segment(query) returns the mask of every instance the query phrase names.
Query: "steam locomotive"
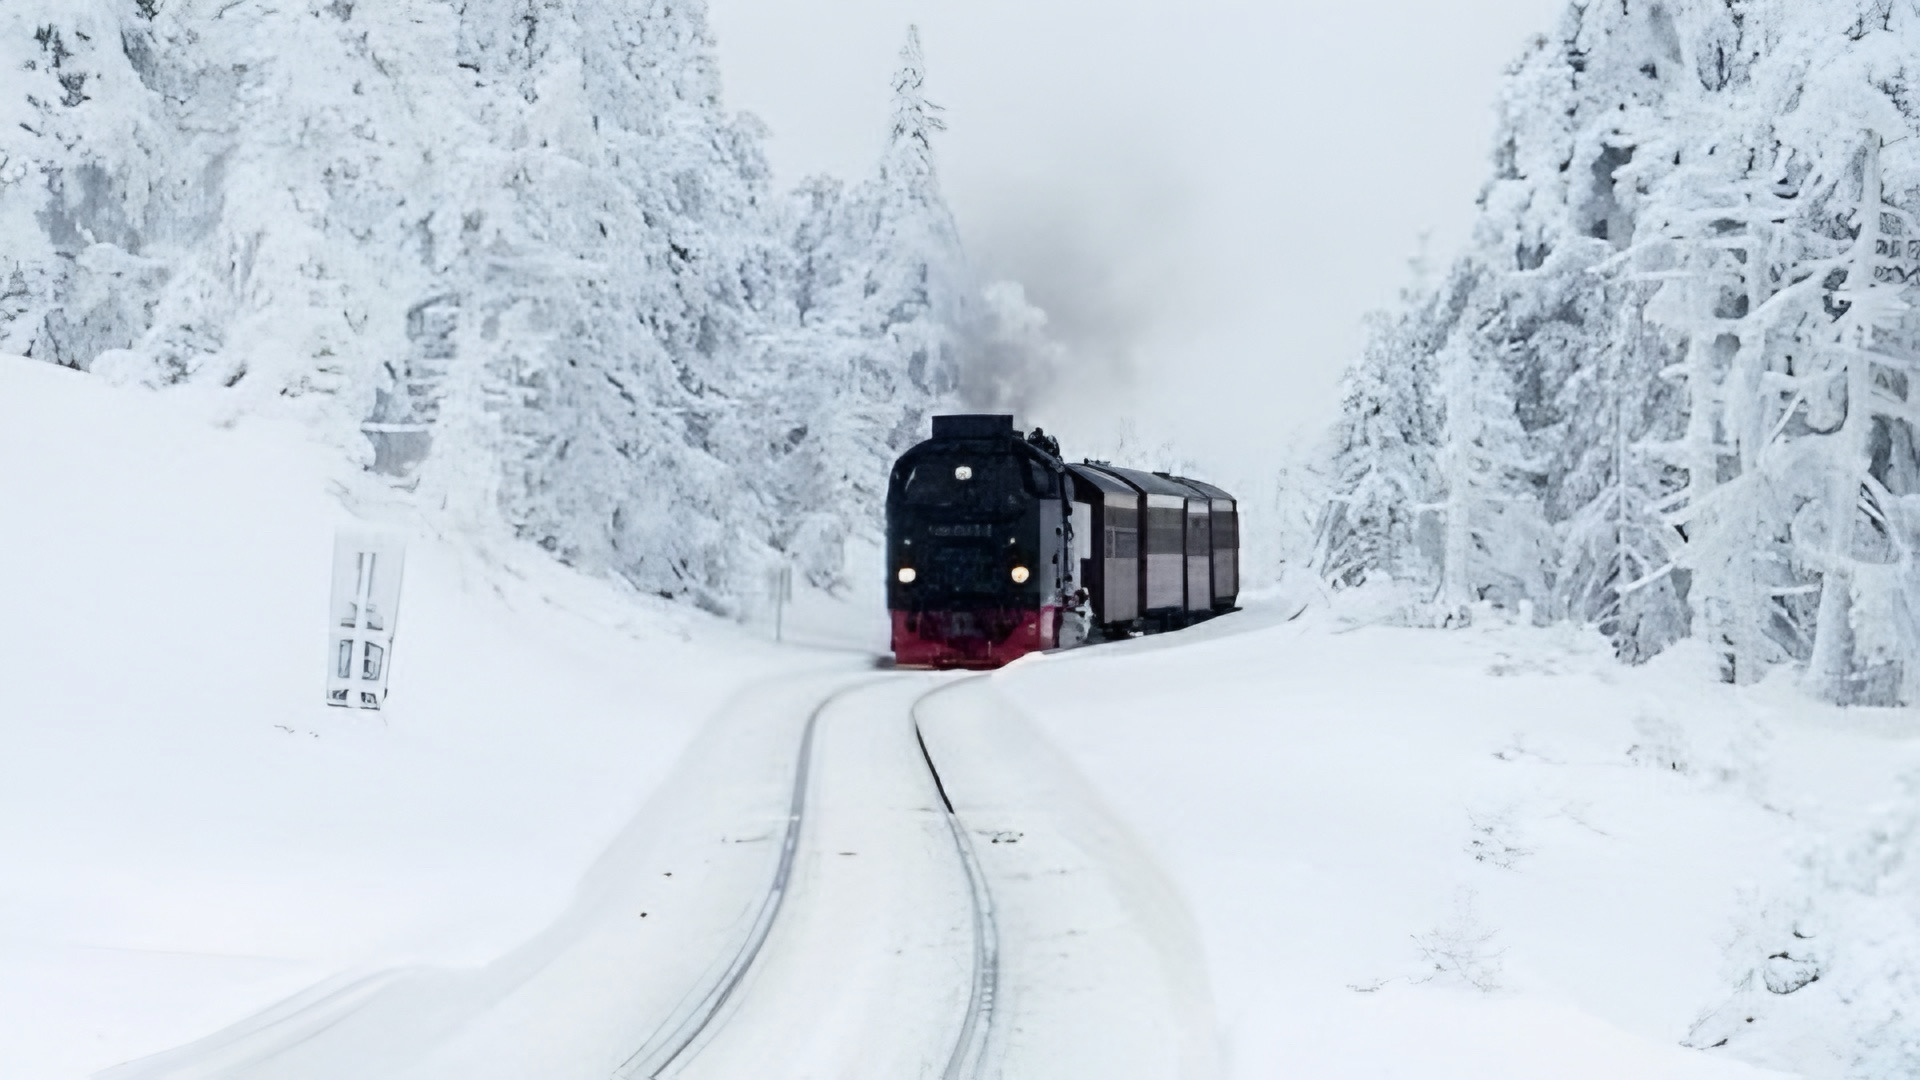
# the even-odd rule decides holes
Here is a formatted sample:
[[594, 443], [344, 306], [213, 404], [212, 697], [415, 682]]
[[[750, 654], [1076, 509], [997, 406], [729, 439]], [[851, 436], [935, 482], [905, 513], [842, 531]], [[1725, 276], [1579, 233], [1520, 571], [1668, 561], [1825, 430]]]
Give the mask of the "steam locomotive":
[[933, 418], [932, 438], [906, 451], [892, 468], [887, 499], [887, 593], [895, 661], [902, 666], [995, 668], [1028, 653], [1179, 628], [1235, 609], [1239, 585], [1239, 525], [1236, 499], [1218, 487], [1186, 478], [1119, 467], [1103, 462], [1066, 463], [1056, 442], [1038, 429], [1024, 436], [1007, 415], [952, 415]]

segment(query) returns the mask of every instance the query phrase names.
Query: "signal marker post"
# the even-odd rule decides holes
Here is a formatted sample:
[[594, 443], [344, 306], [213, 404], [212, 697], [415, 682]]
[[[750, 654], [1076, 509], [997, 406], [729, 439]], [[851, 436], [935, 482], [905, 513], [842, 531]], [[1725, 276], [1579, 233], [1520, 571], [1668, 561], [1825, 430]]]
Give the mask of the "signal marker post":
[[330, 639], [326, 704], [337, 707], [380, 710], [386, 697], [392, 656], [392, 643], [404, 563], [404, 540], [389, 534], [344, 530], [336, 534], [329, 615]]
[[775, 627], [777, 644], [783, 640], [784, 609], [793, 597], [793, 572], [791, 563], [783, 561], [777, 569], [770, 570], [768, 574], [768, 583], [775, 609]]

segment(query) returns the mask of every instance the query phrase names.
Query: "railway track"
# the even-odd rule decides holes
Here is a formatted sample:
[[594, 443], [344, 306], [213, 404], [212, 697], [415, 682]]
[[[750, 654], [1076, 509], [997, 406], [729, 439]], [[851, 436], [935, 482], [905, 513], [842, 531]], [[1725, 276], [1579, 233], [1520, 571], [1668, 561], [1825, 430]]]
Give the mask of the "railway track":
[[[795, 865], [808, 824], [809, 796], [816, 774], [817, 736], [824, 716], [847, 699], [891, 681], [867, 680], [835, 691], [813, 708], [806, 721], [797, 758], [780, 852], [773, 874], [745, 938], [723, 965], [716, 963], [717, 977], [693, 994], [693, 1007], [661, 1027], [614, 1072], [615, 1080], [655, 1080], [676, 1075], [693, 1064], [707, 1042], [718, 1035], [762, 953], [793, 890]], [[999, 940], [992, 895], [966, 827], [958, 815], [921, 730], [921, 704], [961, 683], [949, 682], [917, 696], [907, 709], [920, 757], [936, 792], [955, 854], [967, 882], [971, 910], [972, 964], [966, 1010], [940, 1076], [944, 1080], [973, 1080], [984, 1075], [999, 983]]]
[[971, 894], [973, 922], [973, 980], [961, 1031], [942, 1075], [943, 1080], [971, 1080], [984, 1074], [987, 1046], [999, 985], [999, 940], [992, 895], [967, 830], [958, 815], [927, 745], [921, 724], [920, 707], [927, 699], [952, 688], [953, 684], [920, 696], [909, 709], [920, 751], [939, 794], [956, 850], [967, 875]]

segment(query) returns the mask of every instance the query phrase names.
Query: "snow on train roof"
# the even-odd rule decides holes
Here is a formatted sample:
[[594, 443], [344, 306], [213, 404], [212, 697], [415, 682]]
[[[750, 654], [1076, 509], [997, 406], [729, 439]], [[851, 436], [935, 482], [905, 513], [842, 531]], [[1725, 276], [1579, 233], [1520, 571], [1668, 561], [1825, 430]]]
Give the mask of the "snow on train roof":
[[1183, 485], [1166, 477], [1149, 472], [1103, 464], [1093, 467], [1118, 477], [1149, 495], [1167, 495], [1190, 499], [1195, 493]]
[[1170, 477], [1196, 490], [1210, 499], [1217, 500], [1224, 500], [1237, 503], [1236, 497], [1219, 487], [1209, 483], [1185, 477]]
[[1096, 466], [1091, 462], [1083, 464], [1067, 463], [1068, 471], [1079, 481], [1084, 481], [1090, 486], [1107, 494], [1127, 495], [1131, 496], [1136, 494], [1133, 488], [1107, 472], [1105, 466]]

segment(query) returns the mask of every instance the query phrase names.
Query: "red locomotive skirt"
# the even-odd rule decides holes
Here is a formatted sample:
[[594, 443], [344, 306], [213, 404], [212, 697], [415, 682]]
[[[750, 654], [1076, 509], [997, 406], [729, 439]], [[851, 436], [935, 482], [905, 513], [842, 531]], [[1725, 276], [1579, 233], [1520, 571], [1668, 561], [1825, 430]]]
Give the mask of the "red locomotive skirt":
[[994, 669], [1030, 653], [1055, 648], [1062, 609], [1051, 605], [1036, 610], [1004, 609], [969, 611], [922, 612], [893, 611], [892, 645], [896, 663], [903, 666], [980, 669]]

